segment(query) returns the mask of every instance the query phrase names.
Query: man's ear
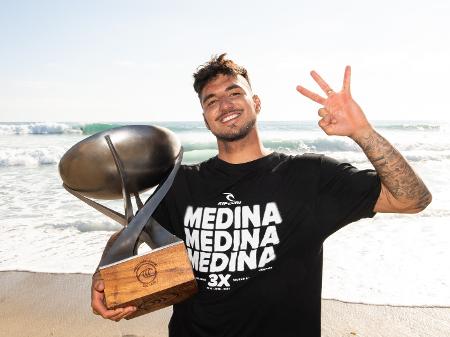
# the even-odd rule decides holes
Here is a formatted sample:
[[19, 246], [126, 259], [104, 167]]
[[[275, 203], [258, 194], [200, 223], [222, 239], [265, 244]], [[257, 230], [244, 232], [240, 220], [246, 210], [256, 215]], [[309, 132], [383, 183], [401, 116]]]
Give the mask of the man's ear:
[[259, 97], [257, 96], [259, 95], [253, 95], [252, 99], [253, 99], [255, 105], [255, 109], [257, 113], [259, 113], [261, 109], [261, 102]]
[[206, 126], [209, 131], [210, 129], [208, 122], [207, 122], [205, 117], [203, 112], [202, 116], [203, 114], [204, 123], [205, 121], [205, 126]]

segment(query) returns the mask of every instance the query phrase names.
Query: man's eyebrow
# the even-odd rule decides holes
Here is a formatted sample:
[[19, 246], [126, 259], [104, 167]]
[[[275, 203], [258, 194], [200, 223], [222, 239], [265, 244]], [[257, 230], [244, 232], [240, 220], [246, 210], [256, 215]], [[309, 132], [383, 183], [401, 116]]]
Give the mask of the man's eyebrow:
[[237, 89], [242, 89], [242, 87], [237, 84], [232, 84], [234, 85], [231, 85], [225, 89], [225, 91], [229, 91], [230, 90], [235, 89], [239, 88]]
[[206, 96], [202, 99], [202, 103], [204, 103], [209, 99], [215, 96], [215, 94], [210, 94]]

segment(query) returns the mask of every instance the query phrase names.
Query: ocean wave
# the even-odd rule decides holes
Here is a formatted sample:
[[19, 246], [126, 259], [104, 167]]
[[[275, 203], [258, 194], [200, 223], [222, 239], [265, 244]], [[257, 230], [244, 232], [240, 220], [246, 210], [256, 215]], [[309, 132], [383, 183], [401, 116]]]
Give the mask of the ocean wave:
[[104, 131], [121, 126], [125, 125], [124, 124], [114, 123], [109, 124], [105, 123], [94, 123], [90, 124], [86, 124], [79, 126], [80, 129], [83, 134], [88, 135], [89, 135]]
[[[338, 160], [357, 164], [364, 163], [368, 161], [362, 151], [358, 148], [341, 143], [325, 142], [320, 141], [316, 142], [288, 141], [277, 141], [264, 141], [264, 145], [270, 150], [293, 155], [300, 155], [306, 153], [319, 153], [328, 155]], [[0, 167], [29, 166], [29, 167], [50, 165], [54, 165], [58, 164], [66, 149], [62, 147], [45, 148], [29, 149], [25, 148], [9, 149], [0, 149]], [[217, 145], [208, 143], [202, 144], [195, 143], [183, 145], [184, 149], [183, 164], [193, 164], [201, 162], [210, 158], [217, 154]], [[438, 161], [446, 161], [450, 160], [450, 151], [408, 151], [400, 150], [407, 160], [411, 162]]]
[[43, 123], [22, 123], [0, 124], [0, 135], [11, 135], [42, 134], [81, 134], [82, 132], [79, 126], [76, 126], [63, 123], [56, 123], [47, 122]]
[[432, 203], [431, 206], [424, 211], [416, 214], [412, 214], [390, 213], [385, 213], [377, 215], [378, 219], [383, 219], [387, 220], [392, 219], [404, 219], [405, 217], [422, 218], [446, 218], [450, 217], [450, 211], [449, 209], [437, 208], [432, 207]]
[[413, 162], [428, 161], [440, 161], [449, 160], [450, 158], [450, 153], [447, 152], [443, 154], [438, 152], [432, 153], [431, 152], [427, 153], [416, 153], [412, 152], [414, 153], [403, 153], [404, 157], [409, 161]]
[[[293, 153], [316, 152], [349, 152], [347, 153], [361, 152], [360, 147], [354, 142], [344, 138], [331, 137], [327, 138], [321, 137], [309, 139], [284, 139], [277, 137], [272, 138], [262, 138], [263, 146], [275, 151]], [[427, 160], [425, 159], [436, 160], [447, 159], [450, 152], [450, 143], [426, 143], [422, 142], [412, 143], [407, 138], [396, 143], [395, 147], [403, 153], [407, 153], [412, 161]], [[208, 140], [202, 141], [184, 138], [182, 142], [183, 147], [186, 152], [200, 150], [207, 150], [212, 151], [217, 149], [217, 142]]]
[[44, 122], [40, 123], [0, 123], [0, 135], [31, 135], [64, 134], [79, 134], [90, 135], [117, 127], [131, 124], [129, 123], [89, 123], [85, 124], [75, 123], [63, 123]]
[[27, 149], [17, 149], [0, 149], [0, 167], [23, 166], [33, 166], [48, 165], [57, 164], [62, 156], [64, 152], [64, 148], [49, 148]]
[[[359, 149], [356, 144], [346, 140], [333, 138], [331, 139], [324, 138], [308, 139], [297, 139], [263, 138], [262, 141], [264, 146], [273, 150], [278, 150], [285, 149], [283, 150], [308, 152], [315, 151], [356, 151]], [[217, 143], [214, 141], [207, 140], [203, 142], [198, 140], [184, 139], [182, 144], [185, 151], [206, 150], [217, 150]]]
[[340, 151], [356, 151], [359, 149], [355, 143], [340, 139], [332, 138], [333, 139], [323, 138], [317, 138], [315, 139], [282, 140], [273, 139], [263, 140], [263, 144], [268, 147], [274, 149], [279, 149], [300, 150], [304, 152], [312, 152], [333, 151], [331, 152]]
[[214, 141], [204, 141], [204, 142], [188, 140], [187, 139], [183, 139], [182, 141], [182, 145], [185, 152], [186, 153], [192, 151], [198, 151], [209, 150], [209, 151], [213, 150], [217, 151], [217, 143]]
[[[176, 133], [209, 133], [203, 122], [199, 121], [168, 122], [160, 121], [146, 121], [144, 122], [106, 122], [84, 123], [50, 122], [22, 122], [0, 123], [0, 134], [62, 134], [71, 133], [84, 134], [88, 135], [125, 125], [158, 125], [169, 129]], [[262, 132], [277, 132], [320, 131], [315, 121], [261, 121], [257, 123], [259, 128]], [[448, 126], [446, 123], [428, 122], [401, 122], [375, 121], [373, 125], [378, 129], [405, 131], [446, 131]]]
[[122, 227], [121, 225], [116, 223], [105, 221], [98, 222], [98, 221], [94, 222], [86, 221], [74, 221], [76, 222], [62, 223], [50, 224], [46, 224], [46, 226], [50, 226], [56, 229], [61, 229], [63, 230], [73, 228], [81, 232], [105, 231], [116, 231], [121, 229]]
[[183, 154], [183, 164], [194, 164], [199, 163], [208, 159], [214, 156], [218, 153], [217, 149], [213, 148], [215, 149], [208, 149], [194, 150], [188, 151]]
[[433, 123], [395, 123], [391, 124], [379, 123], [374, 123], [375, 127], [378, 129], [396, 130], [411, 131], [440, 131], [443, 127], [439, 124]]
[[25, 135], [32, 134], [36, 135], [55, 134], [80, 134], [89, 135], [126, 125], [148, 125], [161, 126], [167, 128], [176, 133], [195, 132], [207, 132], [206, 126], [199, 122], [126, 122], [104, 123], [71, 123], [49, 122], [32, 122], [28, 123], [0, 123], [0, 135]]
[[437, 217], [446, 218], [450, 217], [450, 210], [446, 209], [442, 209], [438, 208], [434, 209], [435, 208], [430, 208], [425, 211], [418, 214], [416, 214], [416, 216], [429, 218], [433, 218]]
[[120, 123], [99, 123], [83, 124], [79, 126], [79, 127], [83, 134], [89, 135], [104, 131], [113, 128], [128, 125], [150, 125], [164, 127], [168, 129], [177, 134], [190, 133], [198, 133], [198, 132], [207, 134], [208, 131], [203, 122], [124, 122]]

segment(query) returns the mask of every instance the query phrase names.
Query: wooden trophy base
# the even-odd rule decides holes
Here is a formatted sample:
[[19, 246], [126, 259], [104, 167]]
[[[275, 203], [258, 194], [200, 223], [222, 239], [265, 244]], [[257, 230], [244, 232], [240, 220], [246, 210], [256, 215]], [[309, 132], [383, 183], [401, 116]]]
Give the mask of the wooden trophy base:
[[137, 310], [125, 319], [130, 319], [171, 305], [185, 300], [197, 292], [197, 285], [183, 240], [173, 244], [156, 249], [144, 255], [132, 257], [100, 268], [100, 273], [105, 285], [105, 293], [106, 305], [109, 310], [130, 305], [136, 306]]

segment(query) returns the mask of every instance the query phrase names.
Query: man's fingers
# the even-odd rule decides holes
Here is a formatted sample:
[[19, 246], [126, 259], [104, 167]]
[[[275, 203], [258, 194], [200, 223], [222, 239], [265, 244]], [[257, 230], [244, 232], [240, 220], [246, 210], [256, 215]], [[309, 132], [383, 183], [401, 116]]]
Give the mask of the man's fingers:
[[320, 119], [318, 123], [318, 125], [322, 128], [327, 127], [325, 126], [329, 125], [329, 122], [325, 121], [324, 119]]
[[97, 314], [102, 316], [103, 318], [117, 321], [135, 312], [138, 309], [134, 306], [129, 306], [127, 307], [110, 310], [105, 307], [93, 308], [93, 312]]
[[125, 318], [129, 316], [134, 313], [137, 309], [135, 307], [134, 309], [130, 311], [123, 316], [123, 318]]
[[117, 322], [121, 320], [127, 313], [128, 312], [122, 311], [118, 313], [110, 318], [111, 319]]
[[105, 317], [105, 315], [108, 311], [102, 300], [94, 299], [92, 300], [91, 306], [94, 314], [100, 315], [103, 317]]
[[136, 311], [137, 308], [134, 306], [128, 306], [123, 308], [119, 308], [112, 310], [110, 310], [106, 307], [104, 299], [105, 299], [104, 292], [104, 283], [102, 279], [93, 280], [92, 288], [91, 301], [91, 306], [94, 314], [101, 315], [103, 318], [118, 321]]
[[350, 92], [350, 88], [351, 72], [351, 68], [348, 64], [345, 69], [344, 79], [343, 84], [343, 91]]
[[327, 110], [324, 108], [320, 108], [318, 111], [318, 115], [321, 117], [324, 117], [329, 114], [328, 110]]
[[103, 318], [106, 318], [112, 320], [120, 320], [122, 315], [123, 315], [124, 309], [122, 308], [117, 308], [119, 309], [110, 310], [106, 310], [102, 315]]
[[94, 281], [94, 285], [93, 283], [94, 289], [98, 292], [103, 292], [104, 290], [104, 282], [101, 280], [97, 280], [99, 281]]
[[320, 120], [319, 120], [318, 124], [327, 135], [333, 134], [332, 133], [334, 126], [332, 122], [331, 118], [330, 118], [325, 117]]
[[94, 313], [100, 315], [104, 316], [104, 314], [107, 310], [107, 309], [104, 302], [104, 284], [102, 280], [95, 280], [92, 285], [91, 298], [91, 306], [92, 308]]
[[310, 73], [313, 78], [321, 88], [327, 95], [327, 96], [334, 92], [328, 84], [322, 79], [318, 73], [313, 70], [311, 73]]
[[331, 123], [331, 119], [330, 115], [326, 114], [323, 118], [319, 120], [319, 125], [320, 127], [324, 127], [330, 124]]
[[315, 93], [310, 91], [307, 89], [299, 85], [299, 86], [296, 87], [297, 91], [299, 92], [306, 97], [307, 97], [316, 102], [323, 105], [324, 104], [325, 104], [326, 99]]
[[105, 318], [107, 318], [116, 321], [120, 321], [121, 319], [126, 317], [130, 315], [136, 311], [136, 308], [132, 306], [129, 306], [129, 307], [114, 309], [116, 310], [107, 310], [110, 312], [106, 313], [109, 316]]

